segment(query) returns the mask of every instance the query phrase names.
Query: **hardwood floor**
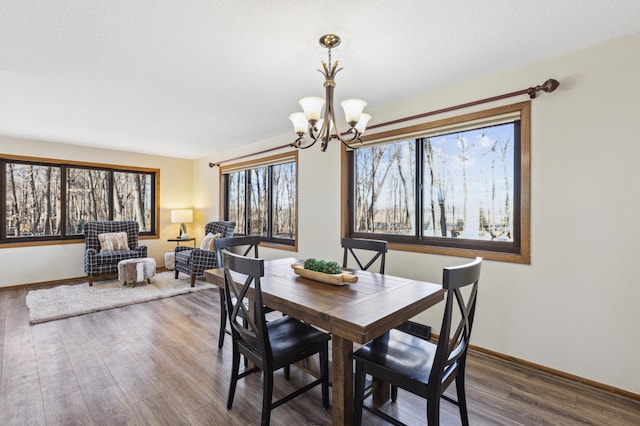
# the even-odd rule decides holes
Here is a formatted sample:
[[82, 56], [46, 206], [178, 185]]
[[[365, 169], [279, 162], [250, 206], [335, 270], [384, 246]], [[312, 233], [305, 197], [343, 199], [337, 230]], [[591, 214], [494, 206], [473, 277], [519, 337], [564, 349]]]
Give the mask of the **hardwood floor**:
[[[231, 347], [229, 335], [223, 349], [217, 349], [219, 298], [217, 290], [207, 290], [31, 326], [25, 301], [27, 288], [0, 289], [0, 425], [246, 425], [260, 423], [261, 381], [258, 374], [239, 382], [233, 408], [226, 410]], [[469, 356], [467, 371], [467, 389], [470, 423], [474, 425], [640, 425], [640, 402], [632, 400], [478, 353]], [[321, 409], [320, 388], [315, 389], [275, 409], [272, 414], [272, 425], [331, 425], [331, 410]], [[424, 401], [400, 390], [397, 403], [385, 405], [390, 413], [410, 425], [424, 424], [426, 418]], [[275, 378], [274, 397], [279, 397], [310, 377], [296, 368], [291, 368], [291, 383], [283, 379], [281, 372]], [[443, 400], [441, 407], [442, 425], [460, 425], [456, 407]], [[364, 411], [364, 425], [381, 425], [385, 423]]]

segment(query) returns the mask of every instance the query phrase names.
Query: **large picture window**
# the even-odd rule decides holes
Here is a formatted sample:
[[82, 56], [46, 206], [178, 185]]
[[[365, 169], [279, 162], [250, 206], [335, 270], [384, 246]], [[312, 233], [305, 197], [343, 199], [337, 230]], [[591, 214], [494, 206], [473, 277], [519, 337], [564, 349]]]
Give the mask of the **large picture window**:
[[128, 169], [82, 163], [57, 163], [53, 160], [0, 158], [0, 166], [2, 170], [2, 201], [0, 205], [5, 219], [0, 230], [0, 243], [13, 243], [76, 239], [82, 236], [85, 222], [96, 220], [136, 220], [140, 224], [140, 235], [156, 235], [156, 183], [159, 178], [159, 171], [154, 169]]
[[224, 187], [223, 214], [224, 219], [236, 222], [235, 234], [246, 235], [260, 235], [263, 241], [295, 247], [297, 230], [297, 153], [287, 153], [286, 155], [274, 156], [251, 162], [221, 167], [223, 189]]
[[529, 259], [528, 199], [529, 194], [529, 102], [513, 105], [370, 136], [365, 146], [345, 154], [348, 172], [348, 236], [383, 239], [390, 242], [392, 248], [454, 255], [481, 255], [488, 259], [503, 260], [526, 263]]

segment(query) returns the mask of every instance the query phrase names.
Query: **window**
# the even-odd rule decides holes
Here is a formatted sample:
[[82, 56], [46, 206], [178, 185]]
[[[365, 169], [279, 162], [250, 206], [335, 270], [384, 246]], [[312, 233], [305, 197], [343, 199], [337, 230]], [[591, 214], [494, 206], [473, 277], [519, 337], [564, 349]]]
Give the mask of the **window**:
[[529, 211], [523, 207], [529, 205], [529, 102], [523, 103], [369, 136], [363, 147], [345, 154], [349, 179], [347, 200], [348, 236], [383, 239], [390, 242], [391, 248], [451, 255], [481, 255], [488, 259], [529, 263]]
[[221, 168], [222, 178], [222, 188], [224, 188], [223, 217], [227, 220], [236, 222], [235, 234], [248, 235], [260, 235], [263, 241], [289, 246], [296, 246], [297, 222], [297, 153], [289, 153], [262, 159], [258, 161], [223, 167]]
[[85, 221], [100, 220], [136, 220], [140, 225], [140, 235], [156, 235], [156, 183], [159, 178], [159, 171], [148, 169], [121, 169], [93, 164], [57, 163], [53, 160], [28, 159], [0, 158], [2, 171], [3, 201], [0, 206], [4, 211], [5, 220], [0, 231], [0, 243], [9, 243], [77, 239], [82, 235]]

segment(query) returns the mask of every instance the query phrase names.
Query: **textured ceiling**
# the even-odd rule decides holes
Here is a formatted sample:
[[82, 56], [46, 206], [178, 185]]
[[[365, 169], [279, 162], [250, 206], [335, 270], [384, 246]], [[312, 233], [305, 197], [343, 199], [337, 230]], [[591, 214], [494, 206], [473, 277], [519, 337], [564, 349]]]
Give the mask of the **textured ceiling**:
[[385, 104], [640, 31], [640, 0], [455, 0], [360, 0], [354, 1], [260, 0], [0, 0], [0, 134], [187, 158], [196, 158], [285, 133], [294, 134], [287, 115], [300, 109], [296, 101], [303, 96], [323, 96], [322, 77], [317, 71], [327, 52], [317, 42], [324, 33], [337, 33], [344, 42], [332, 52], [345, 68], [337, 77], [336, 101], [354, 97], [367, 100], [369, 112]]

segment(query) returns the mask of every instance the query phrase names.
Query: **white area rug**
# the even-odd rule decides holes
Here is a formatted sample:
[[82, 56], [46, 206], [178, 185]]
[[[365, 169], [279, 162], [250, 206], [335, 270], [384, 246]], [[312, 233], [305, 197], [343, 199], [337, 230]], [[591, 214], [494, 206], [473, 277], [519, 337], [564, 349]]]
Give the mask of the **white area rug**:
[[29, 292], [26, 297], [26, 303], [29, 309], [30, 323], [34, 324], [67, 317], [109, 309], [206, 289], [216, 288], [212, 284], [197, 280], [194, 288], [190, 287], [190, 278], [182, 274], [179, 279], [174, 279], [174, 272], [162, 272], [151, 278], [151, 283], [138, 283], [132, 288], [130, 284], [123, 286], [119, 280], [94, 282], [91, 288], [87, 283], [75, 285], [63, 285], [49, 289], [35, 290]]

